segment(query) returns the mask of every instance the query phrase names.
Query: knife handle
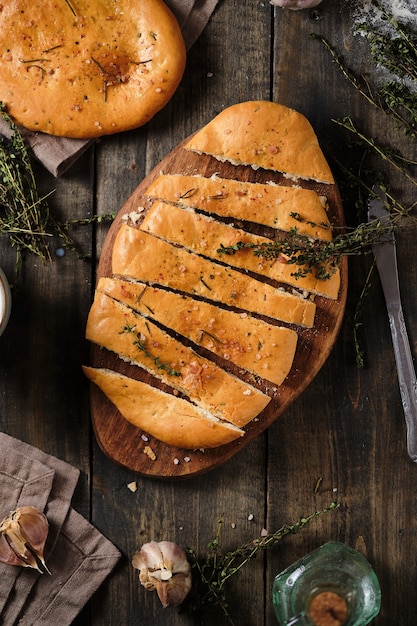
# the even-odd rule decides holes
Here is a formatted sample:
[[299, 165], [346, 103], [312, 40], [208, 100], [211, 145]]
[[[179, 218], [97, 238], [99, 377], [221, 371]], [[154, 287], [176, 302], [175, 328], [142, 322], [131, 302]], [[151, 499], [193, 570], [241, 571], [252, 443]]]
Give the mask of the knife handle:
[[416, 375], [402, 308], [401, 306], [395, 310], [388, 311], [389, 320], [398, 375], [399, 387], [405, 417], [407, 434], [407, 449], [409, 457], [415, 462], [417, 462], [417, 384]]

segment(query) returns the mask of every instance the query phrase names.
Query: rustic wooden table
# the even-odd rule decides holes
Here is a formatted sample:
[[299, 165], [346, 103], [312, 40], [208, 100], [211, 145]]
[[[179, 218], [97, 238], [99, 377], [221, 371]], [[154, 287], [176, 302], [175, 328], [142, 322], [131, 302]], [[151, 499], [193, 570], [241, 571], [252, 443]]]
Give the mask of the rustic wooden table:
[[[83, 472], [72, 505], [118, 546], [124, 557], [75, 622], [79, 625], [168, 626], [190, 624], [189, 619], [175, 610], [162, 609], [155, 594], [144, 591], [130, 562], [134, 553], [145, 541], [170, 539], [204, 554], [223, 515], [222, 546], [227, 550], [260, 535], [262, 528], [272, 531], [336, 500], [341, 508], [314, 521], [299, 534], [286, 538], [281, 545], [257, 558], [229, 583], [229, 614], [239, 626], [271, 625], [275, 623], [270, 593], [275, 574], [306, 553], [329, 540], [342, 541], [365, 552], [378, 574], [382, 589], [382, 609], [374, 624], [385, 626], [415, 624], [417, 577], [417, 526], [416, 467], [406, 455], [404, 423], [388, 321], [380, 285], [376, 275], [364, 304], [362, 333], [366, 357], [365, 368], [357, 369], [353, 347], [353, 316], [370, 263], [369, 257], [354, 258], [350, 263], [348, 303], [342, 329], [330, 357], [308, 388], [266, 432], [220, 468], [198, 477], [176, 481], [145, 478], [117, 465], [100, 450], [93, 435], [89, 411], [89, 388], [80, 367], [89, 361], [89, 347], [83, 335], [95, 283], [95, 271], [108, 226], [80, 227], [75, 235], [83, 251], [93, 256], [90, 263], [69, 252], [46, 267], [32, 257], [26, 258], [15, 293], [11, 320], [0, 342], [0, 429], [76, 466]], [[325, 0], [315, 11], [275, 11], [266, 1], [221, 0], [205, 31], [190, 51], [183, 81], [170, 104], [142, 129], [99, 140], [64, 176], [56, 180], [40, 166], [35, 168], [41, 189], [57, 189], [50, 199], [51, 208], [63, 219], [117, 211], [149, 171], [184, 138], [203, 125], [226, 106], [242, 100], [271, 99], [295, 108], [310, 119], [331, 166], [345, 155], [341, 132], [331, 119], [351, 115], [376, 135], [379, 126], [376, 114], [347, 83], [323, 46], [309, 35], [320, 33], [354, 65], [367, 65], [366, 46], [353, 35], [349, 4]], [[417, 228], [399, 233], [398, 249], [405, 315], [412, 345], [417, 341], [417, 319], [414, 286], [416, 280]], [[1, 240], [1, 265], [12, 281], [14, 252]], [[344, 205], [347, 220], [355, 218], [352, 207]], [[126, 487], [131, 481], [138, 483], [136, 493]]]

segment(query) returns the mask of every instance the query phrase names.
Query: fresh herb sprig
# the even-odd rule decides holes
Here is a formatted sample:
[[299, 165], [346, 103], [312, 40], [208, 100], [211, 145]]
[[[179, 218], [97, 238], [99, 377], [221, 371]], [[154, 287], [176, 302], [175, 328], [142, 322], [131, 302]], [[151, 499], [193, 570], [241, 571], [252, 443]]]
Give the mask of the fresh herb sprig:
[[[331, 44], [318, 35], [312, 33], [312, 37], [320, 41], [330, 53], [341, 73], [366, 102], [386, 116], [387, 121], [391, 119], [400, 136], [407, 137], [410, 141], [410, 149], [416, 138], [417, 123], [417, 34], [411, 27], [395, 18], [376, 0], [371, 0], [375, 19], [371, 25], [363, 21], [356, 25], [356, 29], [365, 36], [369, 45], [370, 59], [379, 75], [378, 85], [371, 85], [369, 79], [354, 72], [344, 61]], [[415, 170], [416, 162], [401, 155], [398, 150], [382, 144], [363, 130], [349, 116], [334, 122], [349, 132], [354, 139], [348, 147], [362, 150], [362, 158], [358, 160], [360, 166], [355, 172], [343, 163], [337, 162], [342, 174], [341, 184], [357, 198], [353, 202], [356, 207], [359, 220], [365, 213], [374, 182], [380, 182], [382, 170], [385, 174], [385, 185], [389, 188], [390, 174], [394, 172], [397, 189], [401, 184], [401, 179], [413, 187], [417, 185]], [[359, 339], [359, 330], [363, 323], [363, 301], [368, 293], [375, 262], [370, 267], [354, 316], [354, 338], [357, 364], [362, 367], [364, 358]], [[414, 217], [412, 213], [416, 203], [406, 207], [388, 191], [391, 217], [390, 222], [393, 229], [398, 227], [402, 217]], [[364, 163], [371, 162], [371, 169]]]
[[27, 253], [34, 254], [45, 263], [53, 261], [50, 246], [53, 236], [58, 237], [61, 246], [68, 250], [76, 251], [81, 258], [85, 258], [79, 250], [69, 231], [77, 226], [114, 220], [114, 213], [75, 220], [58, 221], [52, 214], [47, 200], [53, 191], [43, 197], [39, 195], [37, 185], [28, 150], [21, 133], [7, 112], [4, 104], [0, 102], [0, 115], [8, 124], [12, 132], [11, 140], [0, 138], [0, 235], [6, 235], [11, 245], [16, 251], [15, 282], [20, 270], [23, 256]]
[[186, 549], [186, 553], [194, 571], [197, 581], [197, 591], [189, 600], [183, 608], [192, 615], [196, 626], [203, 626], [207, 623], [213, 623], [213, 613], [220, 612], [230, 625], [234, 626], [234, 622], [229, 612], [226, 587], [231, 578], [240, 572], [242, 568], [260, 553], [265, 551], [269, 548], [277, 546], [286, 536], [297, 533], [318, 516], [336, 510], [339, 506], [338, 502], [333, 502], [327, 507], [302, 518], [294, 524], [283, 526], [273, 533], [244, 544], [236, 549], [222, 554], [220, 536], [223, 523], [222, 519], [218, 521], [216, 533], [213, 539], [208, 546], [208, 552], [204, 559], [200, 559], [192, 548]]
[[[403, 214], [403, 209], [399, 210], [391, 205], [386, 206], [391, 212], [391, 219], [383, 221], [377, 218], [369, 222], [362, 223], [353, 228], [345, 228], [346, 232], [335, 235], [331, 241], [325, 241], [313, 239], [298, 233], [296, 229], [292, 229], [284, 240], [257, 244], [249, 242], [238, 242], [231, 246], [221, 246], [217, 251], [219, 255], [233, 255], [244, 249], [251, 249], [254, 255], [268, 260], [279, 259], [286, 263], [299, 266], [292, 274], [296, 278], [300, 278], [314, 272], [316, 277], [320, 280], [328, 280], [334, 272], [342, 256], [350, 256], [370, 253], [372, 244], [384, 241], [387, 236], [392, 233]], [[369, 190], [370, 196], [376, 196], [375, 192]]]
[[[311, 37], [321, 42], [331, 55], [332, 59], [344, 77], [368, 103], [393, 119], [398, 129], [413, 140], [416, 136], [417, 126], [417, 95], [406, 81], [400, 81], [394, 78], [386, 81], [378, 88], [372, 86], [368, 80], [347, 66], [343, 58], [323, 36], [313, 33]], [[383, 46], [377, 30], [373, 30], [364, 25], [370, 45], [374, 64], [382, 64], [383, 47], [377, 60], [377, 46]], [[395, 72], [394, 67], [397, 62], [397, 77], [405, 71], [402, 61], [397, 58], [396, 63], [391, 59], [383, 66], [387, 72]]]
[[139, 351], [143, 353], [145, 357], [153, 361], [154, 365], [159, 369], [165, 371], [168, 375], [177, 377], [181, 376], [180, 372], [171, 367], [169, 363], [162, 362], [159, 356], [156, 357], [150, 353], [146, 346], [146, 339], [139, 330], [137, 332], [136, 326], [126, 323], [122, 328], [120, 332], [122, 334], [127, 333], [133, 335], [133, 344]]
[[44, 261], [51, 260], [47, 239], [51, 235], [48, 229], [50, 218], [49, 208], [45, 197], [39, 197], [34, 175], [27, 150], [20, 132], [7, 114], [4, 106], [0, 103], [0, 110], [2, 117], [6, 119], [13, 132], [11, 141], [0, 139], [0, 233], [7, 234], [10, 242], [17, 250], [18, 264], [20, 264], [22, 252], [27, 251], [35, 254]]

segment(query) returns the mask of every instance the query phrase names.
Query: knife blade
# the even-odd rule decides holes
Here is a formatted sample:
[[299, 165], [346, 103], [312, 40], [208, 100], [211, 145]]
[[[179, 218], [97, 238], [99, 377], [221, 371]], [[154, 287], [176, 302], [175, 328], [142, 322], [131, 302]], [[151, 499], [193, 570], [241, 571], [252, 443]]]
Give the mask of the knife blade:
[[[412, 461], [417, 462], [417, 382], [413, 359], [403, 313], [398, 272], [396, 246], [394, 230], [388, 230], [387, 234], [381, 235], [381, 240], [373, 244], [372, 248], [386, 303], [395, 357], [400, 392], [406, 425], [407, 452]], [[388, 201], [385, 193], [379, 186], [375, 186], [373, 190], [375, 194], [369, 201], [368, 212], [368, 221], [379, 220], [382, 225], [386, 224], [389, 219]]]

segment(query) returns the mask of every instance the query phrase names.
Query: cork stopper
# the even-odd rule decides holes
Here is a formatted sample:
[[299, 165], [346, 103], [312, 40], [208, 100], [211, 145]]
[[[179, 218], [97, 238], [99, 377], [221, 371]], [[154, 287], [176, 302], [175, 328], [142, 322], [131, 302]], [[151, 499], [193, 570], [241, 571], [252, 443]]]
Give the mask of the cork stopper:
[[309, 606], [309, 617], [315, 626], [343, 626], [345, 623], [348, 616], [348, 608], [346, 600], [335, 592], [328, 591], [324, 591], [317, 594], [312, 600]]

